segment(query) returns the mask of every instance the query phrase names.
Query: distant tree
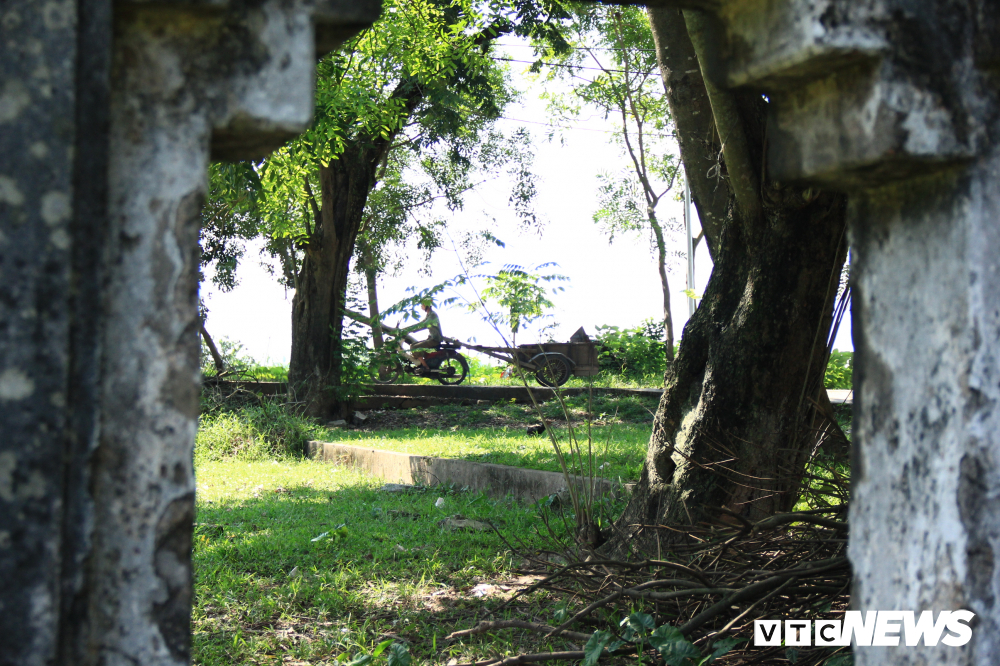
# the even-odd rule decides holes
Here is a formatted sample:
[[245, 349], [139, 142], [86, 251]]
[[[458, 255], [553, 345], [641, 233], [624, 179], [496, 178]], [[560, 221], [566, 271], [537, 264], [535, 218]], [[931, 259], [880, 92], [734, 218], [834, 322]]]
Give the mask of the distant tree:
[[[617, 172], [607, 171], [600, 174], [600, 207], [593, 219], [605, 228], [611, 241], [622, 232], [649, 231], [652, 235], [663, 299], [664, 348], [668, 362], [673, 359], [674, 340], [670, 301], [667, 240], [669, 229], [657, 213], [657, 206], [671, 190], [679, 177], [670, 110], [663, 93], [650, 25], [643, 10], [633, 7], [613, 7], [581, 5], [576, 9], [573, 20], [567, 30], [567, 39], [575, 48], [560, 60], [561, 67], [553, 69], [551, 76], [573, 82], [573, 94], [548, 95], [550, 111], [562, 117], [577, 116], [588, 107], [595, 107], [604, 113], [605, 118], [618, 121], [614, 139], [627, 159], [628, 167]], [[585, 76], [587, 70], [577, 68], [596, 65], [601, 71], [595, 76]]]
[[[547, 311], [555, 306], [548, 295], [562, 292], [563, 288], [557, 283], [568, 281], [567, 277], [554, 273], [542, 273], [541, 270], [555, 267], [555, 263], [544, 263], [531, 270], [517, 265], [506, 265], [494, 274], [475, 276], [484, 280], [485, 286], [480, 293], [480, 300], [470, 303], [470, 310], [479, 313], [500, 334], [505, 329], [511, 332], [509, 344], [516, 345], [516, 337], [523, 327], [550, 316]], [[491, 309], [491, 304], [500, 308], [496, 312]]]
[[[203, 212], [199, 243], [201, 250], [199, 270], [199, 280], [204, 282], [206, 270], [211, 273], [211, 281], [223, 292], [231, 291], [238, 285], [237, 268], [245, 253], [247, 241], [256, 237], [260, 231], [260, 220], [259, 199], [261, 191], [260, 181], [251, 162], [219, 163], [210, 165], [209, 172], [210, 189]], [[199, 303], [200, 321], [200, 333], [211, 356], [217, 373], [221, 374], [226, 368], [224, 358], [207, 329], [208, 308], [201, 298]]]
[[[312, 128], [255, 167], [261, 182], [260, 215], [270, 250], [281, 259], [282, 280], [295, 289], [289, 383], [310, 414], [325, 415], [336, 409], [342, 377], [340, 360], [344, 310], [351, 263], [359, 237], [367, 259], [378, 268], [380, 234], [391, 220], [365, 214], [383, 188], [385, 192], [420, 198], [422, 192], [408, 185], [407, 166], [411, 160], [449, 205], [455, 208], [478, 168], [495, 171], [508, 164], [516, 183], [511, 205], [523, 219], [532, 219], [533, 177], [526, 165], [523, 137], [500, 138], [492, 126], [514, 96], [501, 65], [490, 56], [493, 41], [503, 34], [519, 34], [561, 43], [555, 21], [565, 13], [557, 0], [503, 0], [485, 5], [468, 0], [386, 0], [381, 21], [318, 64], [316, 122]], [[434, 225], [417, 225], [433, 245]]]

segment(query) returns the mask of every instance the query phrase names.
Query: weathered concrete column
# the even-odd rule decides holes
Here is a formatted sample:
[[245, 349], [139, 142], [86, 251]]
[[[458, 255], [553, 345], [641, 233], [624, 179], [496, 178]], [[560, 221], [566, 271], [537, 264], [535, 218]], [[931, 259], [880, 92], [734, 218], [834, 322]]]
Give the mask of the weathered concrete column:
[[932, 664], [993, 665], [1000, 660], [1000, 372], [1000, 106], [997, 99], [1000, 5], [990, 0], [955, 2], [944, 0], [690, 0], [674, 3], [710, 10], [717, 19], [716, 61], [708, 66], [719, 84], [754, 88], [768, 94], [771, 107], [768, 167], [775, 179], [809, 183], [850, 192], [856, 366], [850, 557], [856, 573], [852, 604], [859, 610], [971, 610], [977, 614], [971, 642], [963, 647], [869, 647], [856, 650], [856, 664], [867, 666]]
[[94, 0], [13, 0], [0, 7], [0, 31], [5, 55], [0, 63], [0, 355], [0, 621], [0, 664], [182, 664], [188, 662], [191, 589], [190, 542], [194, 502], [192, 453], [198, 406], [197, 275], [199, 210], [205, 191], [208, 159], [260, 156], [310, 122], [316, 47], [327, 50], [378, 17], [378, 0], [202, 0], [154, 2]]

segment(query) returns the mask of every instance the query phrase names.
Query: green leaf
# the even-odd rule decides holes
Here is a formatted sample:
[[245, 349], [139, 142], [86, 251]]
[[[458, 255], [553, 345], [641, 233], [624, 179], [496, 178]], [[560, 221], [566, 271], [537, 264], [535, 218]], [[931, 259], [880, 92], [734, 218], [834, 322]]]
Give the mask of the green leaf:
[[375, 648], [372, 652], [372, 657], [377, 657], [388, 647], [393, 643], [393, 639], [391, 639], [384, 641], [375, 647]]
[[668, 625], [664, 625], [655, 629], [650, 636], [649, 642], [655, 649], [659, 650], [661, 646], [666, 644], [685, 640], [683, 635], [678, 628]]
[[658, 650], [665, 661], [666, 666], [687, 666], [702, 655], [697, 647], [690, 643], [676, 627], [664, 625], [655, 630], [650, 636], [649, 643]]
[[739, 644], [745, 641], [745, 639], [735, 638], [726, 638], [715, 642], [713, 645], [713, 650], [710, 656], [712, 660], [713, 660], [729, 652]]
[[388, 666], [410, 666], [412, 658], [407, 645], [400, 643], [394, 643], [389, 647], [388, 660]]
[[839, 654], [826, 662], [825, 666], [853, 666], [854, 662], [852, 654]]
[[613, 636], [609, 631], [599, 630], [594, 632], [588, 640], [584, 648], [585, 656], [581, 666], [596, 666], [607, 644], [609, 643]]
[[744, 642], [745, 639], [733, 638], [728, 638], [717, 641], [713, 645], [714, 649], [711, 653], [705, 656], [698, 662], [698, 666], [704, 666], [711, 663], [721, 656], [729, 652], [738, 644]]
[[360, 653], [355, 655], [353, 659], [347, 663], [347, 666], [368, 666], [372, 661], [372, 656]]
[[785, 652], [785, 656], [788, 661], [792, 664], [798, 663], [799, 652], [796, 648], [788, 648]]
[[[565, 604], [560, 604], [555, 610], [553, 614], [554, 623], [561, 624], [571, 617], [568, 609]], [[547, 498], [547, 505], [550, 507], [556, 495], [552, 495]]]
[[658, 649], [664, 660], [666, 666], [687, 666], [699, 658], [701, 654], [697, 647], [685, 639], [664, 644]]
[[635, 631], [646, 633], [653, 631], [655, 627], [655, 621], [649, 614], [636, 612], [631, 614], [628, 618], [628, 621]]

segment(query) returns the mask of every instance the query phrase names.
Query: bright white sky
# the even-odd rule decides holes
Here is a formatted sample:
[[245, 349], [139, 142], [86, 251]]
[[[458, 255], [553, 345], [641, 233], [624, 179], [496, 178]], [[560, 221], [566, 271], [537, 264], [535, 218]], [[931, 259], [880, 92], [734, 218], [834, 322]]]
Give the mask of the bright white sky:
[[[543, 103], [538, 96], [542, 88], [520, 74], [520, 64], [512, 64], [514, 84], [525, 91], [520, 104], [509, 106], [501, 127], [507, 131], [526, 126], [534, 137], [536, 154], [534, 169], [539, 178], [535, 210], [545, 223], [542, 233], [521, 231], [517, 219], [508, 205], [509, 183], [504, 180], [488, 181], [467, 196], [465, 209], [449, 216], [450, 235], [458, 241], [464, 230], [477, 230], [487, 226], [507, 247], [489, 249], [485, 256], [487, 272], [512, 263], [530, 269], [549, 261], [559, 265], [545, 270], [567, 276], [570, 281], [561, 283], [565, 290], [552, 296], [555, 339], [566, 339], [581, 325], [592, 336], [597, 325], [636, 326], [645, 319], [662, 317], [660, 284], [648, 234], [617, 237], [612, 245], [592, 217], [597, 208], [598, 173], [623, 169], [627, 159], [610, 139], [615, 126], [596, 111], [567, 126], [553, 142], [546, 137], [552, 128]], [[290, 352], [292, 292], [284, 289], [260, 266], [259, 245], [249, 247], [239, 270], [239, 287], [225, 294], [206, 281], [202, 292], [210, 311], [207, 328], [216, 339], [227, 338], [242, 343], [245, 351], [261, 363], [287, 364]], [[458, 259], [450, 249], [443, 248], [435, 255], [432, 274], [424, 274], [421, 254], [413, 250], [414, 262], [401, 273], [381, 278], [379, 300], [383, 309], [407, 295], [407, 287], [427, 288], [462, 273]], [[498, 335], [475, 314], [457, 306], [438, 308], [444, 335], [488, 345], [502, 345]], [[679, 338], [688, 316], [684, 257], [677, 257], [669, 275], [675, 338]], [[702, 294], [712, 266], [703, 244], [696, 254], [696, 292]], [[661, 221], [683, 218], [683, 205], [667, 195], [656, 210]], [[849, 317], [841, 325], [836, 346], [841, 350], [852, 350]], [[506, 51], [510, 58], [530, 60], [530, 50], [512, 44]], [[685, 251], [686, 239], [683, 232], [668, 240], [672, 250]], [[534, 342], [538, 325], [519, 334], [518, 342]]]

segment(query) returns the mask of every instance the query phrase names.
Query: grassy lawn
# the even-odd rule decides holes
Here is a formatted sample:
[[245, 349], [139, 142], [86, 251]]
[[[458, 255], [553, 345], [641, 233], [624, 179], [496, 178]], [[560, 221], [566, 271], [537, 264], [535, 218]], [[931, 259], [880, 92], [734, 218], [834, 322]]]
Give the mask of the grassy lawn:
[[[531, 406], [507, 402], [490, 405], [457, 406], [453, 405], [433, 407], [423, 410], [400, 410], [369, 413], [370, 422], [357, 429], [329, 429], [325, 440], [413, 454], [463, 459], [551, 471], [561, 471], [554, 448], [548, 436], [529, 436], [525, 428], [540, 421]], [[572, 396], [565, 400], [571, 421], [567, 421], [557, 400], [544, 403], [542, 409], [561, 445], [569, 441], [570, 422], [577, 439], [586, 449], [588, 437], [587, 415], [593, 418], [589, 434], [592, 439], [597, 474], [609, 478], [630, 481], [638, 479], [652, 428], [652, 416], [657, 402], [656, 398], [629, 396], [596, 397], [589, 404], [587, 396]]]
[[[452, 664], [523, 653], [581, 648], [566, 639], [547, 639], [519, 628], [447, 641], [443, 637], [487, 619], [558, 623], [568, 610], [581, 608], [580, 600], [541, 592], [499, 609], [514, 592], [533, 580], [517, 552], [559, 551], [574, 519], [569, 507], [556, 514], [547, 508], [439, 487], [401, 494], [382, 491], [382, 481], [329, 463], [301, 459], [302, 442], [312, 438], [331, 439], [381, 448], [553, 470], [559, 469], [548, 438], [527, 436], [524, 428], [539, 421], [530, 406], [510, 403], [372, 412], [363, 428], [329, 429], [287, 412], [279, 402], [267, 400], [230, 405], [203, 398], [204, 411], [196, 445], [197, 519], [194, 542], [195, 596], [192, 622], [195, 663], [204, 665], [255, 664], [366, 666], [364, 655], [374, 655], [371, 665]], [[633, 481], [638, 475], [652, 425], [656, 399], [617, 396], [597, 398], [591, 404], [581, 395], [566, 401], [570, 419], [585, 438], [587, 414], [593, 417], [601, 475]], [[816, 467], [800, 509], [829, 504], [830, 486], [842, 487], [846, 469]], [[556, 401], [542, 407], [564, 442], [569, 425]], [[494, 525], [498, 530], [451, 531], [447, 520], [460, 517]], [[598, 512], [603, 522], [620, 514], [622, 506], [607, 506]]]
[[[561, 470], [554, 448], [546, 436], [527, 436], [523, 430], [514, 431], [502, 428], [465, 428], [453, 430], [426, 430], [418, 428], [402, 428], [384, 431], [364, 432], [333, 432], [329, 440], [349, 444], [420, 455], [461, 459], [557, 472]], [[593, 428], [596, 474], [608, 478], [630, 481], [638, 479], [650, 432], [648, 427], [629, 425]], [[584, 428], [582, 435], [587, 436]]]
[[[442, 640], [449, 632], [473, 625], [527, 581], [512, 572], [520, 563], [493, 530], [450, 532], [438, 523], [454, 514], [493, 524], [510, 539], [514, 534], [529, 548], [541, 547], [546, 530], [537, 507], [438, 489], [402, 495], [380, 491], [381, 482], [327, 463], [300, 460], [212, 461], [200, 455], [196, 470], [198, 489], [195, 547], [194, 662], [200, 664], [326, 664], [369, 652], [386, 640], [406, 647], [416, 663], [444, 663], [453, 658], [463, 661], [531, 649], [566, 649], [566, 640], [511, 633], [508, 639], [471, 637], [449, 644]], [[497, 618], [536, 618], [549, 615], [546, 596], [533, 595], [530, 604], [517, 604], [499, 614]], [[560, 518], [550, 522], [557, 533], [565, 529]], [[388, 650], [375, 661], [386, 660]]]

